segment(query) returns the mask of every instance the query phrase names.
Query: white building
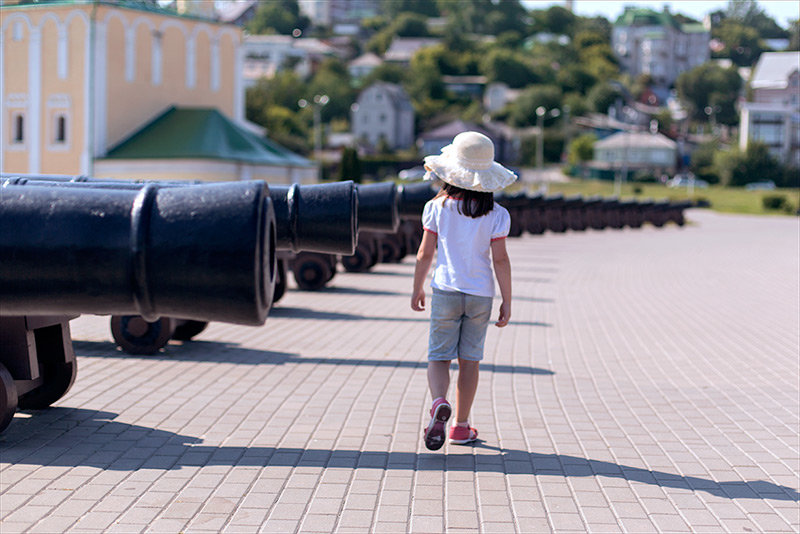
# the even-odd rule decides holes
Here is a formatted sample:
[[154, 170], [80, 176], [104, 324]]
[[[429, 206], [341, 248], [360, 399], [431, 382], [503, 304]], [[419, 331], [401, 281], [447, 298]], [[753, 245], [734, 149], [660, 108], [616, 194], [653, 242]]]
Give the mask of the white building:
[[373, 17], [379, 14], [379, 0], [297, 0], [300, 11], [310, 19], [315, 26], [333, 26], [341, 24], [350, 24], [359, 22], [363, 18]]
[[337, 50], [316, 38], [296, 38], [286, 35], [271, 35], [246, 35], [243, 41], [243, 53], [244, 57], [242, 74], [245, 88], [250, 87], [263, 77], [272, 78], [278, 71], [288, 68], [293, 68], [300, 77], [308, 77], [313, 73], [315, 66], [328, 57], [337, 56]]
[[750, 82], [754, 101], [744, 103], [740, 109], [740, 149], [745, 150], [750, 140], [755, 140], [765, 143], [769, 148], [771, 154], [784, 164], [800, 168], [800, 52], [766, 52], [761, 55], [754, 69]]
[[600, 170], [626, 169], [631, 173], [639, 170], [648, 171], [654, 174], [674, 174], [676, 168], [678, 147], [676, 142], [659, 133], [639, 132], [618, 132], [594, 143], [594, 159], [590, 167]]
[[376, 82], [361, 92], [353, 108], [351, 122], [354, 136], [361, 143], [375, 149], [383, 138], [391, 149], [403, 149], [411, 147], [414, 142], [414, 113], [409, 96], [399, 85], [383, 82]]
[[624, 70], [634, 77], [643, 74], [650, 74], [657, 85], [663, 87], [672, 87], [680, 73], [705, 63], [710, 57], [710, 32], [701, 24], [679, 24], [666, 8], [660, 13], [649, 9], [626, 6], [624, 12], [614, 24], [612, 32], [612, 47]]

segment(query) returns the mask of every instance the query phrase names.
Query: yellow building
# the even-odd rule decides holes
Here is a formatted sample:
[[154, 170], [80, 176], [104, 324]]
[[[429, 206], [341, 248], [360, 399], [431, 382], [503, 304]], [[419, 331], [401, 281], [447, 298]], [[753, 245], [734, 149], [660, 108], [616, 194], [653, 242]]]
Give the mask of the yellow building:
[[[285, 182], [304, 182], [316, 179], [317, 167], [309, 161], [295, 156], [291, 162], [262, 161], [255, 157], [231, 159], [229, 154], [188, 153], [185, 149], [178, 155], [127, 151], [130, 160], [106, 158], [107, 154], [132, 137], [142, 138], [142, 128], [172, 108], [216, 110], [246, 135], [259, 137], [245, 129], [239, 28], [194, 15], [181, 15], [133, 1], [68, 1], [0, 6], [0, 43], [3, 47], [0, 68], [0, 95], [2, 102], [0, 137], [0, 170], [7, 173], [74, 174], [131, 178], [236, 180], [257, 179]], [[209, 159], [214, 159], [214, 172], [200, 176], [193, 173]]]

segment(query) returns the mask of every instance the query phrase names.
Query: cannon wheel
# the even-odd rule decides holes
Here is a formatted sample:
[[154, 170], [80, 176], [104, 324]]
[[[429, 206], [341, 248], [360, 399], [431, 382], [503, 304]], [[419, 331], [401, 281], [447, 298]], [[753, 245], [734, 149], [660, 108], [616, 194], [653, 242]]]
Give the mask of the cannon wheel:
[[344, 268], [347, 272], [364, 272], [368, 270], [371, 259], [369, 252], [364, 246], [358, 246], [354, 254], [350, 256], [342, 256], [341, 263]]
[[273, 303], [277, 302], [284, 296], [287, 286], [287, 270], [286, 261], [279, 259], [277, 263], [276, 280], [273, 295]]
[[13, 379], [11, 375], [4, 365], [0, 364], [0, 432], [4, 431], [12, 421], [18, 405], [18, 397], [16, 387]]
[[175, 330], [175, 321], [171, 318], [163, 317], [154, 322], [147, 322], [141, 316], [133, 315], [126, 315], [122, 316], [112, 316], [111, 323], [112, 334], [115, 341], [124, 351], [130, 354], [152, 355], [156, 353], [169, 341]]
[[305, 290], [320, 290], [332, 277], [332, 270], [328, 258], [322, 255], [300, 253], [295, 260], [292, 270], [296, 282], [299, 288]]
[[203, 331], [207, 327], [208, 323], [203, 321], [187, 320], [175, 327], [174, 333], [172, 337], [174, 339], [184, 341], [188, 341]]
[[68, 392], [75, 380], [77, 373], [77, 361], [55, 363], [42, 360], [42, 355], [39, 355], [42, 366], [42, 370], [43, 384], [35, 389], [21, 396], [19, 400], [19, 409], [45, 409], [61, 398]]
[[396, 263], [402, 260], [403, 255], [399, 241], [394, 235], [388, 235], [381, 239], [382, 255], [382, 262], [387, 263]]

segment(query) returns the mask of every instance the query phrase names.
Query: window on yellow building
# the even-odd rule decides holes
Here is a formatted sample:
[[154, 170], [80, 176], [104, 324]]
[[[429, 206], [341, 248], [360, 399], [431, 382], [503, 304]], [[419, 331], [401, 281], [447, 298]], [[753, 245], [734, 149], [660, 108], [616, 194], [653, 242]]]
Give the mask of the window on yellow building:
[[24, 143], [24, 114], [20, 113], [14, 113], [12, 116], [12, 126], [13, 130], [11, 138], [13, 144], [20, 144]]
[[54, 134], [54, 144], [65, 144], [67, 141], [67, 120], [65, 115], [60, 114], [55, 117]]

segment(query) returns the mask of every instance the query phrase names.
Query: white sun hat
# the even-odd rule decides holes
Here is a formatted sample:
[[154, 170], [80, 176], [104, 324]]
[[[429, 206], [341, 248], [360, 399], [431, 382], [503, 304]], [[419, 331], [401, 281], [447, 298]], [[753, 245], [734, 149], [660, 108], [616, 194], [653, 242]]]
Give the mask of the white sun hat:
[[472, 131], [467, 131], [456, 135], [451, 144], [442, 148], [440, 155], [432, 155], [424, 157], [425, 179], [429, 180], [437, 178], [449, 184], [463, 189], [481, 192], [493, 192], [498, 191], [514, 183], [517, 179], [517, 175], [500, 164], [494, 161], [495, 152], [493, 142], [486, 136], [480, 133]]

